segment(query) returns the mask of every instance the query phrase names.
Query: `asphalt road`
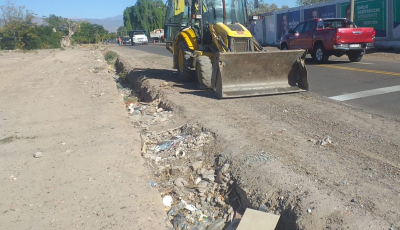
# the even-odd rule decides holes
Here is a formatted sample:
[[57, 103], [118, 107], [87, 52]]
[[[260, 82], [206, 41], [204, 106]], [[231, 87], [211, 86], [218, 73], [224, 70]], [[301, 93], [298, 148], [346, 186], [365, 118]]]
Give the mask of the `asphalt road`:
[[310, 91], [337, 101], [365, 110], [372, 113], [400, 120], [400, 62], [395, 60], [376, 60], [364, 58], [358, 63], [352, 63], [348, 61], [347, 56], [339, 57], [331, 57], [328, 63], [324, 65], [315, 65], [311, 59], [307, 59], [306, 62], [309, 75]]
[[[400, 121], [400, 62], [397, 60], [377, 60], [365, 58], [360, 62], [356, 63], [350, 63], [346, 55], [340, 58], [331, 56], [328, 63], [324, 65], [317, 65], [308, 57], [306, 61], [308, 72], [308, 78], [310, 86], [310, 91], [322, 96], [341, 102], [360, 109], [370, 113], [392, 118]], [[165, 44], [156, 44], [150, 43], [146, 45], [125, 46], [128, 48], [169, 57], [173, 55], [165, 48]]]

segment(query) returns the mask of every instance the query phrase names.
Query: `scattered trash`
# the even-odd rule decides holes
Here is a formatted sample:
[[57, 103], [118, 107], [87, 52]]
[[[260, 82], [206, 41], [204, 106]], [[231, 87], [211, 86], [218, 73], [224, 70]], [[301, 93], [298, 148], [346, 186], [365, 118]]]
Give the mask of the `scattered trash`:
[[34, 159], [35, 158], [39, 158], [42, 157], [43, 153], [41, 152], [37, 152], [33, 154]]
[[172, 196], [168, 195], [164, 197], [163, 198], [163, 204], [168, 207], [172, 207], [171, 206], [173, 202], [173, 200]]
[[153, 187], [157, 186], [158, 184], [154, 182], [150, 181], [147, 182]]
[[[172, 119], [173, 113], [160, 106], [160, 99], [148, 103], [140, 102], [136, 92], [132, 91], [128, 86], [116, 80], [117, 86], [124, 97], [126, 107], [133, 126], [142, 129], [141, 138], [141, 145], [142, 155], [148, 162], [157, 178], [157, 182], [147, 181], [153, 187], [157, 187], [163, 197], [163, 203], [166, 207], [166, 211], [174, 229], [196, 229], [221, 230], [227, 222], [234, 220], [235, 213], [232, 207], [226, 201], [232, 190], [233, 181], [229, 172], [229, 164], [215, 165], [215, 153], [208, 150], [215, 140], [210, 132], [204, 132], [196, 124], [190, 125], [186, 124], [176, 128], [163, 131], [149, 131], [151, 125], [158, 123], [162, 124], [167, 123], [174, 124]], [[168, 83], [163, 83], [160, 87], [170, 87]]]
[[219, 218], [206, 229], [208, 230], [222, 230], [225, 224], [225, 223], [224, 219], [220, 218]]
[[185, 208], [186, 209], [192, 212], [194, 212], [198, 209], [193, 205], [186, 205]]
[[[228, 197], [232, 190], [233, 181], [229, 172], [229, 164], [215, 165], [215, 155], [208, 150], [213, 148], [214, 138], [212, 134], [208, 132], [203, 132], [202, 129], [195, 124], [191, 125], [187, 124], [177, 128], [159, 132], [143, 132], [141, 136], [142, 142], [142, 154], [147, 160], [152, 162], [158, 166], [153, 167], [154, 174], [157, 178], [158, 188], [161, 194], [164, 194], [163, 201], [164, 205], [171, 208], [166, 211], [171, 222], [176, 229], [222, 229], [225, 225], [225, 223], [233, 220], [235, 213], [232, 207], [227, 203]], [[216, 181], [216, 173], [219, 177], [218, 184]]]
[[172, 221], [172, 222], [174, 229], [185, 229], [186, 226], [185, 221], [185, 217], [183, 213], [179, 213], [181, 214], [176, 215]]
[[307, 212], [310, 213], [313, 211], [310, 209], [308, 209]]
[[157, 152], [161, 151], [166, 150], [175, 145], [179, 142], [183, 140], [185, 138], [181, 136], [177, 136], [177, 139], [175, 140], [170, 141], [167, 143], [160, 145], [156, 146], [154, 149], [155, 152]]
[[267, 212], [267, 206], [262, 204], [261, 204], [258, 209], [258, 210], [263, 212]]

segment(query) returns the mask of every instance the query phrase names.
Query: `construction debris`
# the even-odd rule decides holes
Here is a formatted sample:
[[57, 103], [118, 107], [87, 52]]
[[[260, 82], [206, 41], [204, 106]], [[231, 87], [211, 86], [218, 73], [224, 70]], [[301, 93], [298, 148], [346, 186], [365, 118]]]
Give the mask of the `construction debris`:
[[277, 215], [265, 212], [255, 210], [248, 208], [247, 208], [237, 228], [237, 230], [249, 230], [247, 229], [256, 230], [273, 230], [275, 229], [281, 215]]
[[[220, 230], [233, 219], [234, 212], [228, 201], [233, 185], [229, 171], [229, 164], [216, 165], [213, 150], [214, 138], [212, 134], [208, 132], [204, 132], [195, 124], [193, 125], [185, 125], [176, 129], [170, 130], [163, 132], [151, 132], [145, 131], [142, 135], [142, 155], [153, 164], [157, 165], [154, 169], [154, 173], [160, 193], [164, 195], [163, 200], [168, 216], [175, 229], [216, 229]], [[164, 201], [170, 197], [175, 201], [171, 203], [170, 208]], [[203, 160], [197, 160], [200, 155]]]

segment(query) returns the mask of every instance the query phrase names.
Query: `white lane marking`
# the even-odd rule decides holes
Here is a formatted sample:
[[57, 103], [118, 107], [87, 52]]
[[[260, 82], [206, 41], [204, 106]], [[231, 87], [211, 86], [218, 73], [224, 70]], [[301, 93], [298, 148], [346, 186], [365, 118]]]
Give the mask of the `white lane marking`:
[[355, 62], [354, 63], [358, 64], [371, 65], [375, 63], [371, 63], [359, 62]]
[[361, 98], [377, 95], [383, 94], [400, 91], [400, 85], [398, 86], [396, 86], [381, 88], [370, 90], [362, 91], [355, 93], [346, 94], [337, 96], [329, 97], [331, 99], [339, 101], [344, 101]]

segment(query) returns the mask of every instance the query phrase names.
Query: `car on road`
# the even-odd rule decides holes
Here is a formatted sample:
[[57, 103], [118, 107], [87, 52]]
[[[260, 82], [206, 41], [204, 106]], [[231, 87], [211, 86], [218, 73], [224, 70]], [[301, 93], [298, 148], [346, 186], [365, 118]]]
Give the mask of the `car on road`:
[[121, 37], [123, 45], [124, 44], [130, 44], [131, 42], [131, 38], [129, 37]]
[[131, 43], [132, 45], [139, 44], [143, 44], [147, 45], [148, 43], [148, 39], [146, 33], [146, 31], [142, 30], [134, 30], [129, 32], [129, 35], [131, 39]]
[[358, 27], [351, 21], [345, 18], [319, 18], [305, 21], [297, 25], [293, 30], [289, 30], [289, 32], [281, 38], [280, 45], [280, 50], [297, 49], [306, 49], [308, 52], [317, 63], [326, 63], [331, 55], [339, 57], [346, 54], [351, 62], [359, 62], [365, 53], [365, 50], [374, 48], [375, 36], [376, 33], [373, 27]]

